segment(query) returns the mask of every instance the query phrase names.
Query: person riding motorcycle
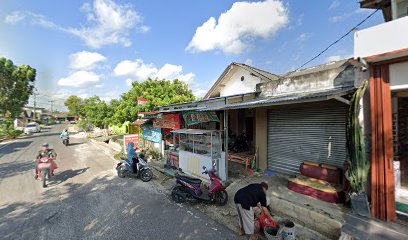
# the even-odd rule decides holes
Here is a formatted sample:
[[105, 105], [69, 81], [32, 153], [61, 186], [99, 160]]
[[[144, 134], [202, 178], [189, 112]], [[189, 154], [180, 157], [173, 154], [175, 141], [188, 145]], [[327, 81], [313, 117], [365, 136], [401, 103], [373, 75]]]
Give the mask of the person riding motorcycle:
[[138, 171], [138, 162], [139, 162], [137, 153], [135, 149], [134, 143], [133, 142], [129, 142], [131, 143], [128, 143], [128, 147], [127, 152], [128, 161], [132, 167], [132, 169], [134, 173]]
[[60, 138], [64, 140], [65, 139], [69, 139], [69, 134], [67, 129], [64, 129], [61, 133]]
[[[46, 157], [55, 159], [57, 156], [57, 152], [56, 154], [55, 150], [49, 148], [49, 144], [48, 143], [44, 143], [42, 146], [42, 148], [38, 153], [35, 160], [34, 159], [35, 165], [35, 177], [33, 178], [37, 179], [38, 178], [37, 171], [38, 173], [38, 168], [39, 160], [42, 158]], [[53, 175], [53, 171], [52, 170], [51, 175]]]

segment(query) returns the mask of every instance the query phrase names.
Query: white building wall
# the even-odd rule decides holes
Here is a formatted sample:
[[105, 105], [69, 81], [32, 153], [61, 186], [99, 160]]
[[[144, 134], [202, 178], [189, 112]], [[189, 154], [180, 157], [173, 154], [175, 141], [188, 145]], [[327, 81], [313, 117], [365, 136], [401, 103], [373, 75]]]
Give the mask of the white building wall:
[[[261, 79], [255, 76], [252, 76], [248, 71], [241, 68], [237, 68], [237, 69], [232, 75], [229, 80], [222, 83], [222, 84], [226, 86], [221, 89], [220, 94], [221, 97], [246, 93], [255, 92], [256, 90], [256, 84], [260, 83]], [[244, 76], [244, 80], [242, 82], [241, 79], [242, 76]]]
[[408, 62], [402, 62], [401, 63], [397, 63], [389, 65], [391, 91], [392, 90], [403, 89], [408, 89]]
[[388, 22], [366, 29], [355, 32], [354, 39], [354, 57], [367, 57], [381, 54], [400, 50], [408, 48], [408, 17], [404, 17], [399, 19]]

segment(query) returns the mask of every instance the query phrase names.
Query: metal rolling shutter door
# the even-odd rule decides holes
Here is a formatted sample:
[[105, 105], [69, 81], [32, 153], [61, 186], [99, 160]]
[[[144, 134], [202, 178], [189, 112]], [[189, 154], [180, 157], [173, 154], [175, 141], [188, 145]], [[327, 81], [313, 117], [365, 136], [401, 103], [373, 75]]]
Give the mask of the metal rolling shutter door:
[[273, 171], [284, 174], [293, 175], [299, 173], [299, 166], [304, 161], [308, 161], [333, 165], [342, 168], [347, 155], [346, 151], [346, 124], [348, 108], [345, 106], [332, 107], [306, 108], [279, 110], [270, 110], [268, 113], [268, 168]]

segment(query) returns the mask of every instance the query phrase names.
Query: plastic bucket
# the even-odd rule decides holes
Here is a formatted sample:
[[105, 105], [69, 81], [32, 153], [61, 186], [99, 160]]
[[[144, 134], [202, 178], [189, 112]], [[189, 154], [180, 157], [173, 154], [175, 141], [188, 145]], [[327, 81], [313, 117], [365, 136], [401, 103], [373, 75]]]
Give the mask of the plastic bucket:
[[295, 224], [291, 221], [288, 220], [284, 222], [284, 224], [282, 234], [282, 239], [285, 240], [295, 240]]
[[272, 227], [268, 226], [264, 228], [264, 233], [267, 239], [270, 240], [281, 240], [282, 238], [282, 233], [281, 235], [282, 230], [279, 226], [275, 227]]

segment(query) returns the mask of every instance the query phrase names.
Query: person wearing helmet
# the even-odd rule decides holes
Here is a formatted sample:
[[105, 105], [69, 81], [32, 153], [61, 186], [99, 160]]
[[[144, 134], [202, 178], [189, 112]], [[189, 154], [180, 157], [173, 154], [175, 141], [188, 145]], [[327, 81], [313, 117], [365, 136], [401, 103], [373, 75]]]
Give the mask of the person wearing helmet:
[[52, 149], [49, 148], [49, 144], [48, 143], [44, 143], [42, 146], [42, 148], [38, 153], [35, 160], [34, 159], [35, 165], [35, 177], [33, 178], [37, 179], [38, 178], [37, 174], [38, 170], [38, 165], [39, 159], [46, 157], [47, 157], [55, 159], [57, 157], [57, 153]]
[[61, 132], [60, 137], [62, 139], [68, 139], [69, 137], [68, 129], [65, 129]]

